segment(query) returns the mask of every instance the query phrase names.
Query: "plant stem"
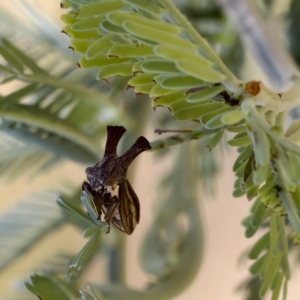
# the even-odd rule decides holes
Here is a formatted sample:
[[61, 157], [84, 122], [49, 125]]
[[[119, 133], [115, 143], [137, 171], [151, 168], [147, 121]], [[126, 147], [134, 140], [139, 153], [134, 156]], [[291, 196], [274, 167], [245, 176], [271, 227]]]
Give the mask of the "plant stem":
[[172, 136], [162, 140], [158, 140], [150, 143], [150, 144], [152, 148], [150, 151], [155, 151], [170, 147], [171, 146], [186, 142], [187, 141], [189, 141], [199, 139], [203, 136], [204, 136], [204, 132], [202, 131], [193, 131], [185, 133], [184, 133]]
[[226, 79], [227, 85], [230, 85], [237, 86], [240, 82], [234, 75], [227, 67], [219, 57], [208, 44], [205, 39], [202, 38], [197, 31], [192, 25], [186, 18], [170, 0], [167, 0], [163, 2], [165, 7], [172, 15], [176, 16], [177, 19], [180, 25], [181, 26], [186, 29], [186, 30], [190, 35], [196, 44], [200, 45], [201, 47], [212, 61], [216, 63], [216, 64], [222, 71], [226, 76], [228, 78]]

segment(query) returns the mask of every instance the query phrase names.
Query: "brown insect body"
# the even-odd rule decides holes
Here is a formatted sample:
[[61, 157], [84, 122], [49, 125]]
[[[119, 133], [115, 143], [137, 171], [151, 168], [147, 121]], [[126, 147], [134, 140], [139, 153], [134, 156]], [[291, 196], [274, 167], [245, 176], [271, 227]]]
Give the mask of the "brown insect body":
[[138, 198], [127, 178], [127, 171], [129, 166], [138, 155], [144, 151], [152, 149], [147, 139], [143, 137], [139, 137], [130, 149], [126, 153], [121, 156], [117, 156], [116, 150], [119, 142], [126, 130], [123, 126], [107, 126], [107, 138], [104, 156], [95, 166], [87, 168], [86, 171], [88, 182], [84, 182], [82, 186], [82, 190], [86, 191], [91, 197], [98, 212], [100, 220], [102, 212], [106, 222], [110, 225], [111, 221], [118, 229], [130, 235], [139, 221], [140, 215], [140, 207]]

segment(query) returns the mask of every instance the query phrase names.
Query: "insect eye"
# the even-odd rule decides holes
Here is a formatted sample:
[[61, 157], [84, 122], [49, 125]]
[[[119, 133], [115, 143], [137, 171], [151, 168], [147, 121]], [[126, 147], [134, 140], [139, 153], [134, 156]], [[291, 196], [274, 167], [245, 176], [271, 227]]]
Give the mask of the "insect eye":
[[92, 171], [92, 167], [87, 167], [89, 168], [86, 168], [85, 172], [88, 176]]

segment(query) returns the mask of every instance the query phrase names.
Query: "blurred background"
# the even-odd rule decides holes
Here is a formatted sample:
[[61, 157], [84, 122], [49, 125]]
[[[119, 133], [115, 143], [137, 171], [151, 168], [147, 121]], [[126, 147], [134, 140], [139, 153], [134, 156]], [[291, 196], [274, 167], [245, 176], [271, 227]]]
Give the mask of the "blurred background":
[[[97, 155], [94, 150], [86, 154], [85, 149], [99, 146], [99, 159], [105, 142], [107, 124], [124, 125], [129, 131], [120, 151], [128, 148], [141, 133], [150, 141], [164, 137], [154, 134], [156, 128], [179, 129], [193, 129], [195, 124], [183, 123], [177, 124], [168, 111], [158, 108], [154, 113], [149, 98], [142, 96], [135, 97], [131, 91], [124, 92], [126, 80], [117, 78], [111, 86], [95, 80], [96, 71], [78, 69], [76, 65], [79, 56], [70, 50], [68, 37], [60, 33], [64, 25], [60, 18], [62, 12], [59, 1], [31, 1], [3, 0], [0, 4], [0, 46], [8, 49], [12, 45], [33, 59], [48, 74], [36, 75], [40, 80], [19, 75], [2, 75], [6, 71], [1, 69], [0, 101], [1, 133], [0, 181], [1, 185], [0, 218], [0, 299], [36, 299], [24, 289], [24, 283], [33, 272], [65, 272], [68, 263], [82, 248], [85, 244], [80, 227], [64, 220], [56, 201], [58, 194], [79, 200], [78, 192], [85, 177], [84, 169], [97, 161]], [[197, 187], [199, 197], [201, 220], [204, 230], [202, 263], [197, 276], [190, 286], [174, 299], [208, 299], [219, 300], [250, 299], [242, 285], [249, 277], [248, 271], [249, 261], [246, 257], [247, 251], [258, 237], [246, 240], [241, 220], [246, 217], [251, 205], [246, 198], [232, 198], [234, 177], [232, 166], [237, 154], [225, 144], [211, 152], [202, 152], [208, 162], [206, 168], [202, 166], [202, 184]], [[282, 49], [289, 48], [297, 62], [300, 42], [295, 38], [298, 20], [295, 14], [300, 11], [296, 1], [254, 0], [256, 12], [249, 11], [249, 17], [253, 17], [258, 12], [277, 36], [279, 54], [285, 57], [281, 63], [286, 66], [280, 77], [271, 76], [267, 66], [262, 65], [260, 54], [251, 49], [251, 36], [237, 32], [238, 6], [234, 15], [229, 1], [179, 1], [175, 2], [238, 77], [245, 80], [261, 80], [273, 87], [283, 88], [294, 67], [289, 53]], [[126, 280], [131, 287], [143, 289], [149, 280], [139, 264], [141, 245], [157, 211], [164, 194], [161, 182], [172, 170], [179, 146], [174, 146], [167, 150], [143, 153], [131, 168], [131, 182], [141, 202], [141, 221], [132, 235], [126, 238], [126, 245], [122, 238], [122, 247], [126, 247]], [[81, 282], [107, 282], [108, 255], [99, 254], [93, 257], [80, 278]], [[294, 269], [292, 279], [289, 286], [288, 299], [296, 299], [300, 272]], [[118, 234], [114, 232], [102, 238], [109, 240], [107, 250], [118, 244]], [[45, 103], [31, 114], [22, 108], [29, 103]], [[83, 138], [77, 153], [71, 143], [62, 139], [67, 137], [73, 142], [78, 136]], [[78, 105], [77, 111], [68, 114], [69, 105]], [[4, 66], [3, 49], [0, 53], [0, 64]], [[51, 76], [63, 79], [65, 84], [58, 83]], [[86, 132], [94, 138], [83, 140]], [[59, 120], [63, 120], [66, 127], [60, 126]], [[67, 98], [77, 97], [75, 103]], [[70, 86], [78, 86], [77, 90]]]

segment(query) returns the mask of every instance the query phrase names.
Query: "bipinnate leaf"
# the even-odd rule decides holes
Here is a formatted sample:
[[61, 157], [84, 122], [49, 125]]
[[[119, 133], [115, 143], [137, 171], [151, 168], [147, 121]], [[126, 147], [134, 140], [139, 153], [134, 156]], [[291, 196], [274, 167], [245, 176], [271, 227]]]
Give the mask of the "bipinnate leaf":
[[[68, 25], [63, 29], [74, 39], [71, 43], [72, 48], [83, 55], [79, 62], [80, 66], [84, 68], [96, 67], [100, 68], [96, 79], [105, 80], [109, 77], [119, 75], [132, 77], [128, 82], [128, 87], [134, 88], [136, 94], [148, 94], [153, 98], [161, 98], [178, 91], [184, 90], [182, 98], [190, 98], [190, 102], [201, 102], [200, 94], [196, 96], [197, 89], [205, 90], [202, 96], [207, 100], [212, 100], [212, 105], [226, 102], [224, 98], [212, 99], [226, 89], [221, 82], [226, 79], [226, 72], [231, 73], [225, 67], [201, 37], [195, 38], [193, 29], [187, 29], [191, 25], [186, 23], [177, 10], [168, 11], [170, 3], [159, 3], [155, 1], [141, 0], [115, 0], [88, 2], [78, 0], [76, 6], [72, 6], [74, 12], [63, 15], [62, 19]], [[151, 81], [141, 83], [141, 78], [134, 80], [141, 73], [146, 76], [151, 73], [155, 73]], [[211, 122], [209, 129], [222, 128], [220, 120]], [[184, 112], [184, 116], [178, 115], [179, 120], [193, 119], [193, 115]], [[167, 105], [172, 102], [160, 100], [152, 106]], [[177, 119], [176, 109], [170, 108]], [[184, 108], [188, 108], [188, 102], [185, 102]], [[197, 118], [211, 111], [205, 111]], [[170, 14], [167, 19], [165, 16], [166, 12]]]

